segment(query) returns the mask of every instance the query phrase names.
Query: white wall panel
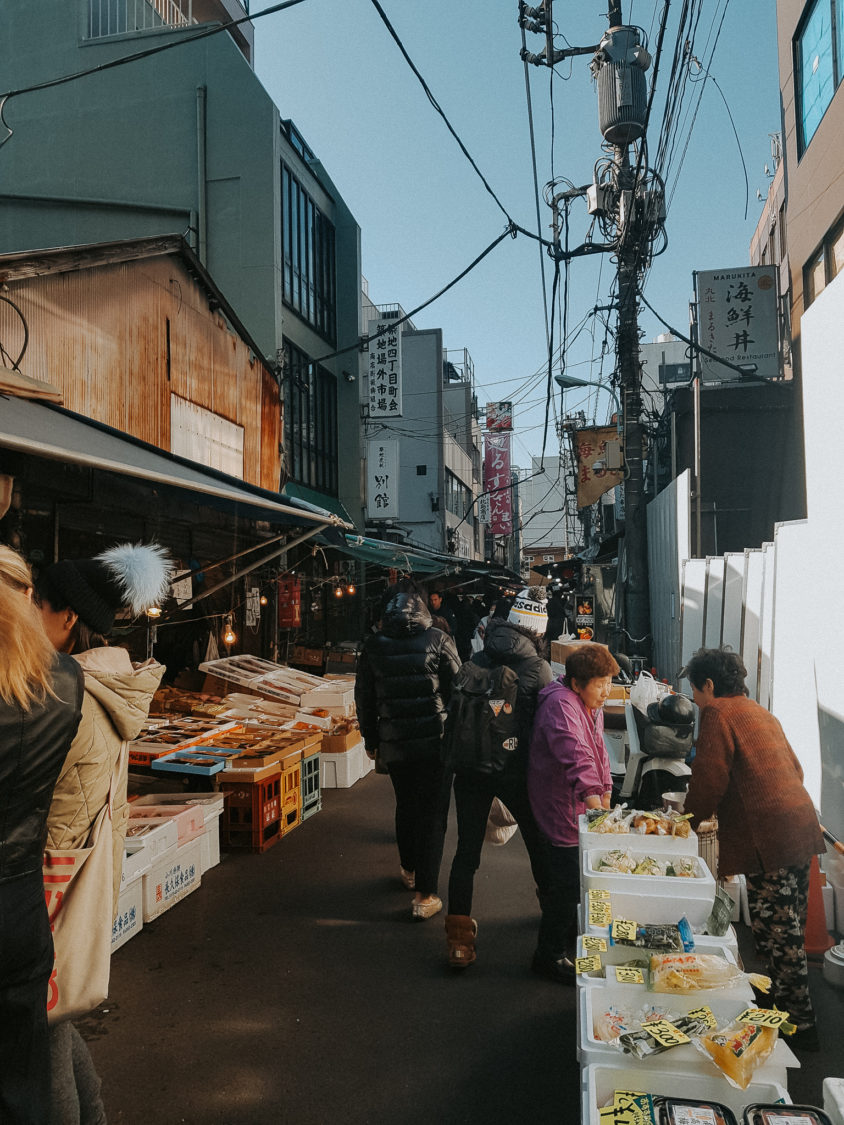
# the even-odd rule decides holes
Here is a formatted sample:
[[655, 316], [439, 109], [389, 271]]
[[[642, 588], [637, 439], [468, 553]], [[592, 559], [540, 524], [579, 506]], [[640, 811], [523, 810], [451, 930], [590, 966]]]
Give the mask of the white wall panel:
[[689, 474], [687, 470], [661, 492], [647, 507], [649, 580], [653, 663], [661, 677], [676, 682], [676, 675], [681, 666], [681, 580], [683, 564], [690, 554], [690, 525]]
[[721, 641], [721, 634], [725, 562], [723, 556], [706, 558], [706, 586], [704, 608], [704, 619], [703, 642], [705, 647], [712, 648], [720, 647]]
[[762, 546], [763, 565], [762, 600], [760, 622], [759, 667], [758, 701], [765, 708], [770, 708], [771, 686], [771, 654], [773, 630], [773, 613], [776, 557], [773, 543], [767, 543]]
[[744, 570], [742, 592], [742, 615], [740, 652], [748, 673], [747, 684], [750, 697], [758, 701], [758, 694], [761, 628], [763, 588], [764, 558], [761, 549], [747, 549], [744, 554]]
[[[681, 634], [681, 667], [703, 643], [705, 589], [706, 579], [706, 559], [689, 559], [684, 563], [683, 571]], [[680, 683], [683, 691], [690, 695], [689, 682], [685, 679]]]
[[733, 552], [724, 555], [724, 581], [721, 643], [731, 648], [736, 652], [740, 652], [742, 627], [742, 596], [744, 572], [744, 553]]

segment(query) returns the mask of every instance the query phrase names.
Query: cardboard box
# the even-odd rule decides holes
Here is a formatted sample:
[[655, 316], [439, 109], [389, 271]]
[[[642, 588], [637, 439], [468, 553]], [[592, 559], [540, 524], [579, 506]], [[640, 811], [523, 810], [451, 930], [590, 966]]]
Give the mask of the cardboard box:
[[143, 922], [150, 922], [199, 887], [201, 880], [201, 839], [196, 839], [177, 848], [155, 864], [143, 878]]
[[280, 774], [281, 768], [277, 760], [270, 764], [257, 769], [243, 768], [228, 768], [219, 773], [219, 782], [245, 782], [250, 783], [266, 780], [274, 775]]
[[609, 651], [608, 646], [592, 641], [571, 641], [567, 642], [557, 641], [551, 641], [551, 661], [564, 665], [567, 658], [570, 654], [585, 647], [594, 646]]
[[358, 728], [341, 734], [326, 734], [322, 736], [321, 752], [325, 754], [334, 754], [345, 753], [362, 742], [362, 737]]
[[112, 954], [143, 928], [143, 876], [138, 876], [123, 886], [119, 895], [117, 913], [113, 923], [111, 945]]

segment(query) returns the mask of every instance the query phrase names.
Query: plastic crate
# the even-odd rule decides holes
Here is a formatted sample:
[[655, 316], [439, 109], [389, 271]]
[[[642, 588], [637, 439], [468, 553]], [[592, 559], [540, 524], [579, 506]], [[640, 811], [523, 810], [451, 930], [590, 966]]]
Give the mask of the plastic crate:
[[252, 782], [223, 782], [221, 787], [226, 799], [221, 828], [222, 846], [227, 849], [247, 848], [252, 851], [262, 852], [280, 840], [282, 829], [281, 770], [277, 769], [270, 777]]
[[301, 820], [301, 766], [302, 758], [301, 749], [289, 754], [280, 761], [281, 771], [281, 813], [282, 835], [288, 833], [298, 826]]
[[320, 751], [303, 758], [300, 789], [301, 795], [301, 821], [305, 820], [315, 813], [321, 810], [320, 763]]

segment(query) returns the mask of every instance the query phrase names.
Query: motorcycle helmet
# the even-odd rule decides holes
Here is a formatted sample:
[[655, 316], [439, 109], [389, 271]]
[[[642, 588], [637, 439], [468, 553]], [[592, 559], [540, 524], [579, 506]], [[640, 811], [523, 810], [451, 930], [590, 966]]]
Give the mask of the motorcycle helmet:
[[640, 740], [640, 745], [643, 752], [647, 757], [684, 760], [691, 751], [693, 743], [694, 729], [693, 725], [681, 727], [650, 722], [646, 724]]
[[647, 718], [654, 723], [680, 728], [693, 726], [695, 721], [695, 706], [684, 694], [666, 694], [657, 701], [647, 705]]

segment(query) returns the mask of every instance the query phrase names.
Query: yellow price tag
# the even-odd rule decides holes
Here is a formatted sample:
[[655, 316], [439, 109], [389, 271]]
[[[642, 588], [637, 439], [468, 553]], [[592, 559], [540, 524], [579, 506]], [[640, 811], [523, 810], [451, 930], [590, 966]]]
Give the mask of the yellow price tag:
[[642, 970], [634, 967], [620, 966], [615, 966], [615, 974], [617, 982], [622, 983], [627, 983], [644, 984], [644, 976]]
[[590, 889], [588, 893], [590, 901], [609, 901], [610, 893], [607, 889]]
[[577, 975], [590, 972], [600, 971], [602, 967], [602, 962], [599, 955], [591, 955], [593, 956], [580, 957], [575, 959], [575, 971]]
[[662, 1046], [667, 1048], [690, 1042], [689, 1037], [682, 1032], [669, 1021], [666, 1018], [647, 1022], [642, 1025], [644, 1030]]
[[613, 919], [611, 934], [613, 941], [618, 942], [634, 942], [636, 938], [637, 926], [637, 922], [619, 918]]
[[753, 1008], [748, 1008], [736, 1018], [738, 1022], [768, 1027], [777, 1028], [788, 1022], [789, 1013], [784, 1011]]
[[611, 919], [611, 915], [609, 909], [602, 909], [596, 907], [590, 910], [588, 918], [588, 922], [590, 926], [603, 928], [609, 926]]
[[597, 953], [604, 952], [608, 950], [608, 943], [606, 938], [600, 936], [590, 935], [584, 935], [582, 939], [582, 944], [584, 949]]
[[654, 1125], [655, 1121], [652, 1100], [649, 1095], [620, 1091], [615, 1091], [613, 1106], [599, 1109], [599, 1120], [603, 1123], [614, 1125]]
[[709, 1028], [717, 1028], [717, 1021], [709, 1006], [703, 1006], [693, 1010], [688, 1013], [689, 1018], [704, 1021]]

